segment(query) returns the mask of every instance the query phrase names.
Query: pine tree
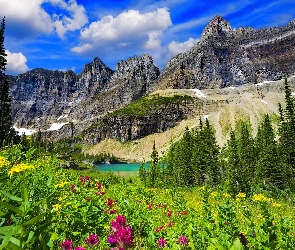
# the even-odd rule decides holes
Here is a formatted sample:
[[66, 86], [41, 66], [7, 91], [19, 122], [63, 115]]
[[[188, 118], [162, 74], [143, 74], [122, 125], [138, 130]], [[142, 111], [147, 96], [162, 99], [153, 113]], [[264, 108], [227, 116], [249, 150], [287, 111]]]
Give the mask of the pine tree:
[[154, 187], [159, 184], [158, 182], [160, 178], [161, 172], [160, 165], [159, 167], [159, 162], [158, 153], [155, 146], [155, 142], [154, 142], [152, 151], [151, 156], [151, 160], [152, 158], [148, 172], [147, 185], [150, 187]]
[[241, 133], [239, 138], [238, 147], [241, 168], [240, 173], [243, 179], [243, 184], [244, 182], [245, 188], [250, 185], [250, 183], [254, 182], [255, 163], [255, 159], [254, 142], [247, 125], [243, 122], [241, 128]]
[[239, 191], [244, 191], [242, 187], [243, 185], [243, 181], [240, 171], [241, 173], [241, 165], [239, 153], [238, 148], [238, 143], [234, 131], [230, 131], [230, 138], [228, 142], [227, 155], [228, 153], [228, 166], [227, 181], [228, 189], [235, 193]]
[[285, 98], [286, 106], [284, 110], [279, 103], [280, 122], [279, 133], [280, 138], [279, 139], [279, 152], [281, 160], [281, 163], [280, 163], [286, 186], [290, 186], [294, 185], [295, 169], [295, 105], [287, 79], [285, 77]]
[[18, 142], [17, 140], [19, 139], [15, 131], [12, 126], [11, 107], [10, 109], [11, 101], [9, 94], [9, 83], [7, 78], [5, 74], [6, 66], [7, 63], [5, 50], [4, 45], [4, 38], [5, 22], [5, 18], [3, 18], [1, 23], [0, 34], [0, 146], [8, 145], [14, 142]]
[[271, 124], [270, 118], [268, 114], [266, 114], [263, 119], [263, 120], [259, 126], [257, 134], [255, 138], [255, 150], [257, 158], [256, 164], [255, 177], [255, 182], [263, 184], [267, 182], [273, 184], [277, 186], [281, 186], [282, 178], [282, 174], [279, 165], [279, 159], [277, 151], [277, 145], [275, 139], [275, 135], [274, 130]]

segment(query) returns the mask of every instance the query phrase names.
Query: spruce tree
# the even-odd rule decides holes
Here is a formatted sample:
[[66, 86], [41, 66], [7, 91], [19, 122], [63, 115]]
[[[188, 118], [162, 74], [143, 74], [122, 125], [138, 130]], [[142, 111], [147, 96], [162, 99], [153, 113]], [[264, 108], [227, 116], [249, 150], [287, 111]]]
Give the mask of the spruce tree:
[[282, 183], [282, 175], [281, 170], [279, 164], [279, 159], [277, 149], [277, 143], [276, 143], [274, 130], [271, 124], [270, 118], [268, 114], [266, 114], [263, 119], [263, 120], [259, 126], [257, 134], [255, 138], [255, 148], [257, 159], [256, 164], [255, 177], [255, 181], [262, 184], [269, 183], [274, 185], [280, 187]]
[[3, 146], [8, 145], [14, 142], [17, 142], [18, 138], [15, 131], [12, 126], [11, 107], [11, 100], [9, 94], [9, 83], [7, 78], [5, 74], [6, 66], [7, 63], [5, 50], [4, 45], [4, 38], [5, 22], [5, 18], [3, 18], [1, 23], [0, 34], [0, 147]]
[[282, 172], [284, 177], [284, 181], [286, 186], [294, 186], [295, 168], [295, 105], [287, 79], [285, 77], [285, 98], [286, 106], [284, 110], [279, 103], [280, 122], [279, 131], [279, 152], [281, 160], [280, 164]]

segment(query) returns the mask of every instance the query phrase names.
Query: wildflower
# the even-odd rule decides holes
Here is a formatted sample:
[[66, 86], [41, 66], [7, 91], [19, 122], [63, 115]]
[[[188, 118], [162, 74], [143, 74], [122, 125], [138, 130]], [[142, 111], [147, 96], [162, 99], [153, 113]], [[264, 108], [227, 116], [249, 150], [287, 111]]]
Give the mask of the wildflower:
[[212, 192], [211, 195], [211, 196], [216, 197], [218, 194], [218, 192], [214, 191], [216, 192]]
[[173, 225], [172, 221], [169, 221], [168, 226], [168, 227], [172, 227], [172, 223]]
[[62, 206], [60, 204], [56, 204], [54, 206], [53, 204], [53, 208], [57, 211], [60, 210]]
[[200, 190], [204, 191], [205, 190], [205, 186], [203, 186], [199, 188]]
[[98, 241], [98, 239], [97, 235], [92, 234], [91, 233], [87, 239], [86, 238], [86, 243], [89, 247], [93, 247], [93, 246], [97, 245]]
[[114, 201], [112, 201], [108, 196], [107, 201], [107, 206], [111, 207], [112, 206]]
[[265, 202], [269, 200], [270, 199], [266, 197], [262, 194], [254, 194], [252, 199], [254, 200], [252, 201], [256, 201]]
[[55, 188], [59, 187], [63, 187], [70, 182], [62, 181], [64, 182], [54, 185]]
[[155, 232], [158, 233], [159, 232], [159, 228], [155, 228]]
[[279, 203], [274, 203], [273, 206], [276, 207], [281, 207], [283, 205]]
[[73, 242], [71, 240], [67, 239], [61, 244], [61, 249], [64, 250], [72, 250], [73, 248]]
[[28, 169], [35, 169], [35, 166], [26, 164], [25, 163], [21, 163], [17, 165], [12, 167], [9, 171], [8, 174], [11, 179], [11, 176], [15, 173], [21, 172]]
[[179, 235], [178, 243], [183, 246], [187, 246], [188, 244], [188, 238], [183, 235], [181, 235], [180, 237]]
[[81, 246], [78, 246], [74, 249], [77, 250], [85, 250], [87, 249]]
[[152, 210], [152, 206], [153, 206], [151, 202], [148, 207], [149, 210]]
[[170, 218], [172, 213], [170, 209], [167, 213], [167, 217]]
[[9, 165], [9, 162], [5, 157], [1, 156], [0, 157], [0, 168], [3, 167], [5, 167]]
[[111, 210], [110, 209], [109, 214], [116, 214], [117, 210], [115, 209]]
[[109, 235], [108, 240], [109, 243], [111, 244], [115, 244], [118, 248], [119, 249], [127, 249], [132, 247], [133, 242], [132, 231], [129, 225], [126, 226], [126, 220], [124, 216], [122, 215], [118, 215], [115, 220], [111, 222], [113, 233]]
[[236, 196], [236, 200], [239, 201], [240, 201], [241, 198], [245, 198], [246, 196], [246, 194], [242, 192], [239, 192]]
[[227, 198], [230, 198], [232, 196], [230, 194], [226, 193], [224, 193], [223, 196]]
[[157, 242], [159, 247], [161, 248], [165, 247], [166, 243], [166, 240], [164, 238], [160, 238], [160, 240], [159, 238]]
[[84, 199], [88, 202], [91, 200], [90, 196], [88, 196]]

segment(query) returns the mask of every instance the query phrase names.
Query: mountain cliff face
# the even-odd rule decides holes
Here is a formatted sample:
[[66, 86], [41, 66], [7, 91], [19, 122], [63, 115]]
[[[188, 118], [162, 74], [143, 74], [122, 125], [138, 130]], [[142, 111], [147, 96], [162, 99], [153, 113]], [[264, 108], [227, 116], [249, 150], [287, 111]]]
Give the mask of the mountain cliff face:
[[192, 48], [187, 52], [176, 56], [170, 60], [157, 80], [160, 89], [173, 88], [217, 88], [250, 83], [254, 84], [266, 80], [278, 80], [287, 75], [295, 74], [295, 19], [284, 27], [267, 29], [256, 30], [252, 28], [247, 28], [232, 29], [229, 23], [220, 16], [215, 16], [203, 31], [201, 40]]
[[52, 123], [60, 121], [67, 121], [71, 120], [83, 122], [83, 126], [87, 126], [93, 120], [111, 110], [119, 108], [141, 97], [149, 92], [153, 82], [156, 80], [160, 73], [159, 69], [154, 65], [151, 56], [144, 55], [140, 57], [131, 58], [127, 61], [122, 61], [118, 63], [116, 71], [110, 70], [100, 59], [95, 58], [93, 62], [86, 65], [81, 74], [77, 75], [71, 71], [65, 72], [40, 69], [36, 69], [20, 75], [14, 78], [10, 78], [12, 101], [12, 110], [15, 124], [20, 127], [31, 127], [45, 129], [49, 128]]
[[[80, 134], [94, 123], [104, 124], [100, 128], [88, 130], [89, 135], [84, 134], [85, 139], [92, 142], [109, 137], [116, 138], [124, 141], [139, 138], [148, 134], [162, 131], [174, 125], [182, 119], [189, 117], [188, 112], [175, 108], [172, 104], [170, 111], [162, 110], [162, 114], [153, 115], [144, 118], [132, 115], [104, 118], [108, 113], [121, 108], [158, 89], [195, 89], [217, 88], [277, 80], [285, 76], [295, 75], [295, 19], [286, 26], [257, 30], [250, 28], [233, 29], [228, 21], [219, 16], [215, 16], [202, 32], [202, 37], [198, 43], [187, 52], [176, 56], [170, 60], [161, 72], [155, 65], [151, 56], [134, 57], [118, 63], [115, 70], [110, 69], [99, 58], [95, 58], [93, 62], [86, 64], [81, 74], [76, 74], [72, 71], [63, 72], [40, 69], [35, 69], [15, 77], [9, 77], [11, 89], [13, 118], [16, 126], [35, 129], [48, 130], [52, 124], [57, 123], [61, 125], [70, 123], [57, 132], [47, 132], [50, 138], [59, 138], [71, 135], [74, 130], [74, 135]], [[120, 127], [121, 135], [115, 131]], [[126, 125], [126, 132], [122, 130]], [[165, 122], [170, 125], [164, 126]]]

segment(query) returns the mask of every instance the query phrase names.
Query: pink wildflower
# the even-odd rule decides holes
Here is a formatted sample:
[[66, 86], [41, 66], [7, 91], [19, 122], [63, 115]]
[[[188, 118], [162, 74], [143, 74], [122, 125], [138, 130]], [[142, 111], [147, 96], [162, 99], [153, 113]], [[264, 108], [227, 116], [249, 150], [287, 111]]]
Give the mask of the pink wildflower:
[[98, 241], [98, 239], [97, 235], [92, 234], [91, 233], [87, 239], [86, 238], [86, 243], [89, 247], [93, 247], [93, 246], [97, 245]]
[[157, 242], [159, 247], [162, 248], [164, 248], [166, 244], [166, 240], [164, 238], [160, 238]]
[[73, 242], [71, 240], [67, 239], [61, 244], [61, 249], [64, 250], [72, 250], [73, 248]]
[[183, 246], [187, 246], [188, 244], [188, 238], [183, 235], [181, 235], [180, 237], [179, 235], [178, 243]]

